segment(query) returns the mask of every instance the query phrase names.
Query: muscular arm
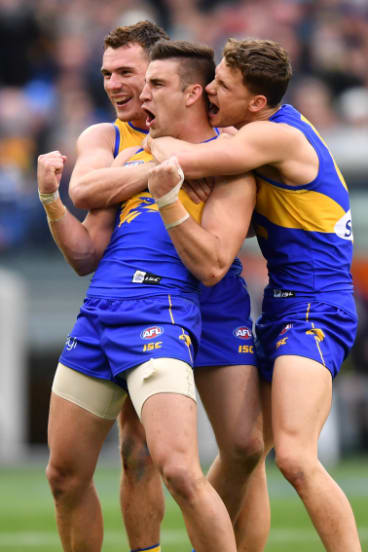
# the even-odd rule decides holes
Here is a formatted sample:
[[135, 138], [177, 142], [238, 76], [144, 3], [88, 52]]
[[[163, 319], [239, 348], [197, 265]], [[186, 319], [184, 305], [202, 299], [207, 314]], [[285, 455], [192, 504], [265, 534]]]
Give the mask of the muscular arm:
[[114, 224], [116, 209], [95, 210], [90, 212], [82, 223], [68, 211], [62, 219], [57, 222], [49, 222], [50, 231], [56, 244], [66, 260], [79, 276], [87, 275], [95, 270], [111, 237]]
[[[163, 137], [155, 139], [148, 138], [147, 148], [151, 150], [154, 157], [160, 162], [169, 158], [172, 154], [176, 156], [187, 178], [199, 178], [207, 176], [242, 174], [266, 165], [271, 165], [290, 178], [291, 184], [295, 183], [300, 184], [309, 182], [316, 176], [315, 172], [318, 165], [318, 160], [314, 151], [301, 132], [288, 125], [275, 123], [268, 121], [258, 121], [244, 125], [234, 136], [230, 136], [210, 142], [198, 144], [192, 144], [169, 137]], [[296, 180], [303, 178], [300, 182]]]
[[[71, 177], [69, 188], [69, 194], [76, 207], [89, 210], [97, 208], [109, 207], [127, 199], [136, 193], [146, 189], [148, 171], [150, 167], [145, 164], [134, 166], [123, 167], [120, 159], [114, 159], [113, 155], [115, 136], [113, 125], [109, 124], [98, 124], [90, 127], [83, 132], [79, 138], [77, 144], [78, 158]], [[133, 147], [128, 149], [133, 152]]]
[[58, 150], [44, 155], [40, 155], [38, 159], [38, 169], [37, 174], [39, 191], [43, 194], [56, 194], [53, 198], [43, 205], [48, 216], [50, 230], [55, 242], [67, 261], [79, 275], [84, 275], [94, 271], [110, 239], [115, 219], [115, 209], [94, 211], [88, 214], [83, 224], [69, 212], [58, 197], [58, 191], [64, 165], [66, 158]]
[[[206, 285], [214, 285], [225, 275], [239, 250], [247, 234], [255, 202], [256, 188], [254, 177], [249, 174], [240, 176], [219, 179], [204, 208], [201, 225], [190, 217], [180, 224], [168, 229], [171, 238], [179, 255], [186, 266], [196, 277]], [[165, 224], [169, 224], [184, 217], [186, 210], [178, 198], [176, 201], [159, 209]], [[155, 171], [158, 176], [158, 181], [164, 178], [158, 167]], [[178, 179], [174, 169], [171, 173], [173, 182]], [[152, 181], [150, 176], [149, 186], [154, 196], [156, 192], [152, 191]], [[163, 188], [159, 191], [158, 184], [155, 190], [160, 194]]]

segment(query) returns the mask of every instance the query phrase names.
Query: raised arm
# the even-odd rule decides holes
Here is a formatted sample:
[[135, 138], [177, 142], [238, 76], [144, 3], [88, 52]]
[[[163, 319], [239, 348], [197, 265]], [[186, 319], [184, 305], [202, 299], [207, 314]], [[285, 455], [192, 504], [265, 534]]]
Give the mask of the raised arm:
[[149, 188], [159, 207], [163, 221], [178, 252], [183, 262], [192, 273], [205, 285], [214, 285], [225, 275], [239, 250], [246, 236], [255, 203], [256, 189], [255, 181], [252, 175], [223, 178], [219, 179], [204, 208], [201, 225], [191, 218], [177, 195], [179, 178], [177, 162], [173, 158], [159, 165], [151, 171], [149, 178]]
[[123, 167], [121, 161], [114, 160], [113, 154], [115, 139], [115, 132], [112, 124], [105, 124], [92, 125], [80, 135], [77, 144], [77, 161], [73, 171], [69, 185], [69, 194], [76, 208], [90, 209], [110, 207], [124, 201], [136, 193], [147, 188], [147, 177], [149, 168], [144, 164], [136, 166], [129, 166]]
[[115, 219], [115, 209], [92, 211], [82, 223], [70, 213], [60, 199], [58, 191], [61, 177], [65, 161], [65, 157], [60, 152], [56, 151], [44, 155], [40, 155], [38, 159], [38, 186], [40, 197], [46, 212], [50, 230], [55, 242], [67, 261], [79, 275], [84, 275], [94, 271], [110, 239]]

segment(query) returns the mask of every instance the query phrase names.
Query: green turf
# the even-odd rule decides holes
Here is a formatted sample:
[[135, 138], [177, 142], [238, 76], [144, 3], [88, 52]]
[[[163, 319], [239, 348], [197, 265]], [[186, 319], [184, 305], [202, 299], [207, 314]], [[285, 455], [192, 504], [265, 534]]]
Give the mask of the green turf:
[[[53, 505], [42, 466], [26, 468], [8, 468], [0, 467], [0, 552], [52, 552], [61, 551], [56, 529]], [[293, 489], [282, 478], [274, 466], [270, 465], [268, 470], [272, 512], [272, 528], [266, 551], [271, 552], [314, 552], [323, 551], [323, 547], [318, 541], [314, 530], [302, 506]], [[129, 551], [122, 527], [118, 505], [119, 470], [115, 468], [99, 467], [96, 476], [96, 482], [103, 506], [105, 522], [105, 539], [103, 552]], [[368, 463], [366, 459], [362, 459], [343, 463], [331, 471], [349, 497], [356, 515], [364, 552], [368, 550]], [[162, 547], [165, 552], [190, 552], [191, 548], [185, 532], [179, 510], [168, 496], [165, 520], [162, 531]]]

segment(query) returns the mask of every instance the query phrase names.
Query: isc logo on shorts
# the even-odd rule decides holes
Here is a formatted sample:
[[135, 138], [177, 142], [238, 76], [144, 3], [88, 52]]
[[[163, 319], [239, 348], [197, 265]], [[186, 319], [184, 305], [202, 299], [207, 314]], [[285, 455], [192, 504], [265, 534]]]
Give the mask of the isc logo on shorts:
[[161, 327], [157, 326], [153, 326], [143, 330], [139, 336], [143, 339], [152, 339], [157, 337], [164, 333], [164, 329]]
[[250, 339], [252, 336], [252, 334], [249, 328], [242, 326], [244, 327], [239, 327], [234, 330], [233, 333], [234, 336], [240, 339]]

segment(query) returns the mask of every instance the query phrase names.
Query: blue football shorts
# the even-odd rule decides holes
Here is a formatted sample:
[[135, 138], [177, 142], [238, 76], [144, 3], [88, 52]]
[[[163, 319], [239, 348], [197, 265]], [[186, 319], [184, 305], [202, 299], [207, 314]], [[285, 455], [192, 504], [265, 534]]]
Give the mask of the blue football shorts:
[[357, 319], [355, 315], [335, 306], [304, 297], [297, 300], [290, 298], [275, 300], [269, 299], [264, 301], [263, 312], [256, 324], [256, 345], [258, 364], [261, 378], [270, 382], [272, 379], [274, 362], [279, 356], [292, 355], [306, 357], [317, 361], [329, 370], [333, 378], [337, 375], [343, 362], [350, 350], [354, 342], [357, 328]]
[[217, 285], [210, 287], [201, 286], [200, 301], [202, 320], [202, 330], [199, 350], [194, 363], [194, 367], [237, 365], [257, 365], [256, 359], [254, 341], [252, 330], [252, 321], [250, 317], [250, 298], [243, 277], [236, 275], [228, 274]]
[[201, 328], [201, 320], [199, 306], [190, 300], [178, 296], [158, 295], [159, 296], [128, 299], [110, 299], [91, 297], [85, 299], [74, 326], [67, 339], [59, 361], [66, 366], [93, 377], [111, 381], [126, 389], [124, 372], [151, 359], [164, 357], [179, 359], [193, 366], [193, 360], [197, 351]]

